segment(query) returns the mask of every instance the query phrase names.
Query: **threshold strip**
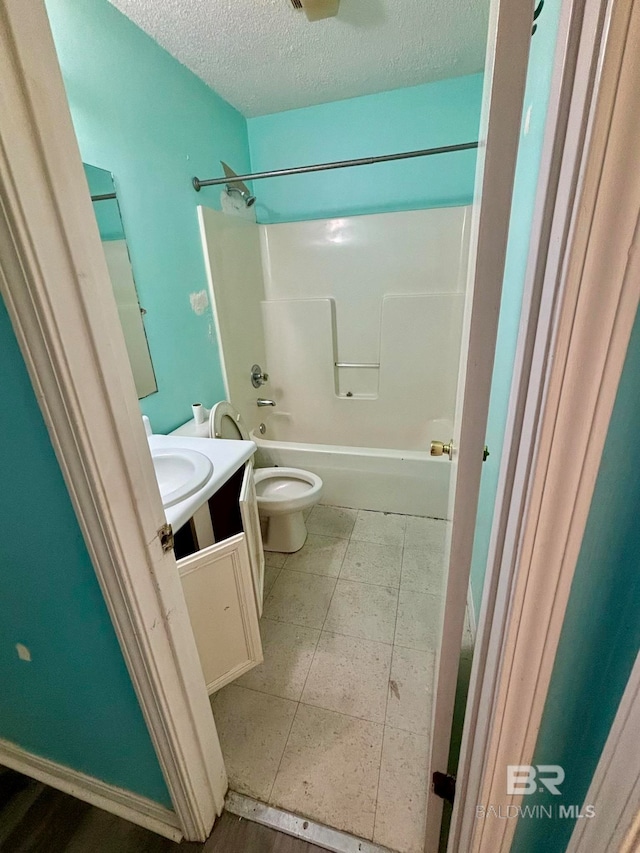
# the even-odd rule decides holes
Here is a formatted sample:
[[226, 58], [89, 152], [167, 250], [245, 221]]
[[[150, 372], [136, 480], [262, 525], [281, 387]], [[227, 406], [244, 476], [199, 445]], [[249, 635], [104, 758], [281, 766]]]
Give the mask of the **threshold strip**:
[[334, 853], [395, 853], [388, 848], [299, 816], [287, 811], [269, 806], [244, 795], [229, 790], [225, 802], [225, 810], [232, 814], [264, 825], [294, 837], [305, 840]]

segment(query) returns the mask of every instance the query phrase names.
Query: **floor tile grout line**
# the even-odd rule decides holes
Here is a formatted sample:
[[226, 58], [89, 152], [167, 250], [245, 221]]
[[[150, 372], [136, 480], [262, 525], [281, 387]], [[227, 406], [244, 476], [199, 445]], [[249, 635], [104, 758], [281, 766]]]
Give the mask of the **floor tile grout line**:
[[[295, 574], [306, 575], [304, 576], [311, 575], [315, 577], [322, 577], [338, 581], [338, 580], [349, 583], [358, 584], [371, 587], [392, 589], [395, 593], [399, 591], [400, 587], [389, 586], [388, 584], [378, 584], [365, 581], [353, 580], [336, 575], [322, 575], [314, 572], [302, 571], [291, 569], [287, 569], [284, 566], [281, 571], [287, 571]], [[342, 570], [342, 568], [346, 555], [345, 553], [340, 571]], [[436, 595], [431, 593], [423, 593], [426, 594]]]
[[277, 573], [272, 583], [268, 593], [264, 594], [263, 591], [263, 606], [262, 610], [264, 615], [264, 611], [266, 604], [266, 602], [276, 582], [282, 571], [283, 567], [277, 568]]
[[374, 824], [372, 840], [375, 839], [379, 799], [385, 736], [387, 724], [388, 709], [390, 690], [390, 684], [392, 676], [395, 651], [395, 639], [397, 627], [399, 604], [399, 595], [402, 579], [402, 568], [404, 556], [404, 551], [406, 539], [406, 525], [405, 527], [401, 557], [401, 570], [398, 591], [398, 597], [396, 603], [396, 613], [395, 617], [389, 676], [387, 684], [384, 721], [383, 728], [383, 734], [378, 767], [378, 778], [377, 782], [374, 815]]
[[386, 728], [386, 723], [384, 723], [382, 727], [382, 735], [379, 758], [375, 800], [373, 822], [372, 840], [376, 839], [375, 838], [377, 817], [378, 813], [378, 806], [380, 789], [380, 785], [384, 747]]
[[[255, 693], [261, 696], [266, 696], [288, 702], [296, 705], [296, 710], [294, 714], [294, 720], [299, 708], [297, 707], [302, 706], [312, 708], [343, 716], [355, 720], [368, 723], [419, 737], [428, 739], [430, 736], [399, 725], [393, 725], [384, 721], [373, 720], [369, 718], [360, 716], [341, 710], [340, 711], [320, 705], [314, 703], [308, 700], [304, 701], [300, 698], [298, 700], [272, 693], [252, 687], [238, 684], [234, 686], [251, 693]], [[288, 742], [290, 731], [289, 729], [285, 745], [285, 749]]]
[[[301, 699], [298, 704], [308, 708], [312, 708], [354, 720], [371, 724], [377, 726], [386, 727], [384, 721], [374, 720], [366, 717], [362, 717], [345, 711], [340, 711], [317, 704], [314, 703], [307, 700], [304, 701]], [[409, 730], [402, 730], [414, 734], [419, 735], [419, 733], [410, 732]]]
[[[316, 655], [318, 646], [335, 591], [337, 584], [337, 577], [335, 582], [327, 610], [323, 621], [323, 625], [318, 635], [311, 660], [297, 704], [291, 723], [280, 759], [269, 794], [269, 798], [268, 802], [271, 803], [274, 788], [291, 735], [292, 730], [302, 702], [301, 701]], [[341, 562], [340, 570], [343, 567]]]
[[[291, 573], [300, 575], [327, 578], [331, 580], [342, 581], [347, 583], [358, 584], [371, 587], [391, 589], [395, 592], [403, 591], [421, 595], [427, 595], [432, 597], [443, 598], [445, 593], [428, 592], [407, 588], [403, 590], [401, 586], [391, 586], [388, 584], [382, 584], [359, 580], [355, 580], [339, 575], [332, 575], [320, 574], [316, 572], [304, 571], [283, 567], [274, 581], [273, 587], [283, 571], [287, 571]], [[346, 553], [341, 564], [340, 572], [342, 570], [343, 564], [346, 557]]]
[[[318, 646], [323, 632], [322, 628], [319, 629], [318, 637], [315, 644], [309, 667], [307, 671], [300, 695], [299, 703], [302, 703], [302, 699], [310, 673], [314, 663], [317, 651]], [[325, 620], [326, 622], [326, 615]], [[335, 586], [334, 589], [335, 592]], [[333, 598], [333, 592], [332, 595]]]
[[[322, 633], [332, 634], [357, 640], [361, 640], [365, 642], [370, 642], [392, 647], [394, 643], [368, 637], [352, 634], [348, 634], [343, 631], [333, 629], [319, 628], [316, 626], [304, 625], [300, 623], [290, 622], [283, 620], [278, 620], [268, 617], [263, 617], [272, 622], [277, 622], [283, 624], [320, 631]], [[416, 651], [425, 651], [425, 649], [419, 649], [409, 646], [401, 646]]]
[[296, 708], [291, 720], [287, 734], [278, 764], [269, 792], [267, 799], [267, 804], [271, 804], [273, 792], [286, 750], [291, 734], [295, 720], [297, 716], [300, 705], [299, 699], [296, 703]]
[[343, 631], [332, 629], [326, 629], [324, 626], [320, 628], [315, 625], [311, 625], [263, 616], [262, 618], [270, 622], [290, 625], [296, 627], [319, 631], [321, 633], [328, 633], [363, 641], [377, 643], [382, 645], [406, 649], [421, 652], [429, 652], [433, 649], [392, 642], [386, 642], [382, 640], [352, 634], [348, 634]]
[[[403, 531], [402, 544], [400, 551], [400, 571], [398, 585], [378, 584], [360, 580], [353, 580], [342, 576], [348, 548], [352, 542], [382, 546], [390, 544], [385, 542], [372, 542], [368, 539], [353, 539], [353, 533], [360, 512], [356, 512], [356, 520], [348, 537], [344, 538], [325, 533], [313, 535], [323, 538], [343, 541], [347, 543], [337, 575], [318, 575], [314, 572], [301, 572], [287, 566], [291, 554], [286, 558], [283, 565], [278, 570], [272, 588], [284, 570], [300, 574], [307, 574], [330, 578], [335, 581], [325, 616], [319, 629], [313, 626], [318, 633], [311, 659], [298, 700], [294, 700], [257, 690], [255, 692], [294, 702], [295, 708], [275, 775], [268, 796], [268, 802], [271, 803], [276, 783], [298, 714], [302, 705], [374, 725], [382, 728], [376, 790], [371, 839], [375, 838], [378, 813], [378, 801], [380, 790], [382, 760], [387, 729], [401, 731], [419, 737], [426, 737], [418, 732], [413, 732], [400, 726], [392, 726], [388, 725], [389, 684], [396, 647], [395, 638], [397, 627], [399, 608], [399, 596], [402, 586], [403, 568], [407, 537], [406, 524]], [[387, 679], [384, 716], [383, 721], [372, 720], [343, 711], [339, 711], [302, 700], [317, 654], [318, 646], [323, 633], [336, 635], [390, 647], [389, 675]], [[396, 608], [392, 641], [388, 643], [366, 637], [358, 637], [338, 631], [327, 631], [326, 624], [330, 608], [334, 598], [339, 580], [345, 580], [349, 583], [358, 583], [368, 586], [395, 590]], [[309, 629], [312, 626], [289, 622], [279, 619], [272, 619], [267, 621], [293, 625]]]
[[[380, 726], [384, 729], [389, 729], [411, 735], [428, 740], [430, 739], [430, 734], [426, 734], [398, 725], [393, 725], [389, 723], [358, 716], [354, 714], [343, 711], [338, 711], [332, 708], [328, 708], [321, 705], [315, 704], [307, 700], [305, 702], [301, 699], [295, 704], [307, 707], [312, 708], [345, 717], [362, 722], [370, 723], [373, 725]], [[264, 695], [272, 695], [276, 698], [283, 698], [270, 694], [261, 694]], [[291, 702], [296, 700], [287, 700]], [[261, 692], [255, 690], [253, 692]]]
[[[351, 533], [347, 542], [347, 548], [345, 549], [345, 553], [341, 562], [339, 571], [336, 580], [325, 616], [321, 629], [321, 633], [324, 631], [326, 623], [331, 607], [333, 601], [344, 563], [349, 544], [351, 540]], [[315, 652], [314, 654], [314, 660], [315, 658]], [[357, 521], [357, 514], [356, 519]], [[354, 526], [355, 528], [355, 521]], [[312, 664], [313, 666], [313, 659]], [[305, 685], [306, 687], [306, 680]], [[317, 645], [316, 648], [317, 651]]]

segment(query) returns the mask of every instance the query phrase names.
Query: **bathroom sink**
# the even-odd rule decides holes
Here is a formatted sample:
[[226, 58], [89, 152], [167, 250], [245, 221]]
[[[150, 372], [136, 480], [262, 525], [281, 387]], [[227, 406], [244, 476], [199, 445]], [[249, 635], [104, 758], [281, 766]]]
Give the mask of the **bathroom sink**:
[[201, 453], [193, 450], [179, 448], [165, 447], [161, 449], [152, 449], [152, 457], [156, 475], [164, 507], [170, 507], [189, 497], [203, 487], [213, 472], [213, 464], [210, 459]]

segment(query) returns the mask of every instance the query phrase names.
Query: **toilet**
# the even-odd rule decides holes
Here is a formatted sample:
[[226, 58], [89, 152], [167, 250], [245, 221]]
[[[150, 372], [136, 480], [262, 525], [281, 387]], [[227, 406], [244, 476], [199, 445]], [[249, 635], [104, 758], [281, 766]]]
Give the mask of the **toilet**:
[[[254, 473], [258, 510], [263, 526], [263, 545], [265, 550], [289, 553], [297, 551], [304, 546], [307, 536], [304, 512], [319, 502], [322, 490], [322, 479], [316, 475], [301, 469], [282, 467], [257, 468]], [[209, 418], [209, 436], [214, 438], [250, 440], [250, 435], [239, 414], [226, 400], [212, 407]]]

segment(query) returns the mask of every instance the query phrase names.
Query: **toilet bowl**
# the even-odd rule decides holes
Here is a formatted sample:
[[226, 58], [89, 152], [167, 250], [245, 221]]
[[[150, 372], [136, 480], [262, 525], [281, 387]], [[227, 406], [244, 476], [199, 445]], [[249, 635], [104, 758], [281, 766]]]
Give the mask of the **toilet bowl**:
[[259, 514], [266, 522], [266, 529], [263, 535], [264, 550], [292, 553], [303, 547], [307, 537], [307, 531], [303, 512], [315, 505], [320, 499], [323, 484], [321, 478], [310, 472], [299, 469], [280, 467], [270, 467], [256, 470], [254, 475]]
[[[323, 485], [320, 477], [305, 470], [281, 467], [257, 468], [254, 473], [258, 510], [263, 526], [263, 546], [265, 550], [292, 553], [303, 547], [308, 535], [303, 512], [319, 502]], [[249, 440], [250, 436], [239, 414], [226, 400], [212, 407], [209, 419], [209, 433], [211, 438], [240, 439]]]

